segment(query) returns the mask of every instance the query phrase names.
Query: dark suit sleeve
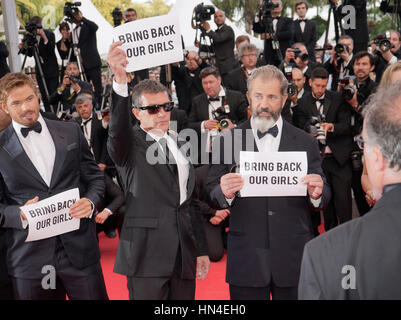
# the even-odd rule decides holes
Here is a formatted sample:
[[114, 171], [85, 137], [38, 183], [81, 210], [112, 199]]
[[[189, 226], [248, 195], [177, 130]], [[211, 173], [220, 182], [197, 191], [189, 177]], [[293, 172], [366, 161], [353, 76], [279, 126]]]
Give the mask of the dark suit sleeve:
[[229, 41], [234, 40], [235, 37], [233, 29], [230, 27], [228, 26], [219, 32], [211, 31], [206, 34], [210, 36], [209, 37], [213, 39], [213, 42], [216, 44], [220, 44]]
[[293, 38], [294, 31], [294, 27], [293, 20], [286, 18], [285, 20], [285, 24], [276, 32], [277, 40], [280, 41], [291, 41]]
[[196, 242], [197, 252], [197, 256], [203, 256], [208, 255], [208, 249], [206, 237], [203, 225], [200, 214], [200, 201], [194, 197], [193, 197], [191, 201], [190, 209], [192, 229], [193, 229], [194, 234]]
[[341, 99], [341, 105], [340, 103], [339, 109], [336, 115], [336, 121], [334, 124], [334, 129], [333, 133], [327, 133], [334, 136], [338, 136], [349, 135], [351, 134], [351, 125], [350, 127], [351, 119], [351, 109], [348, 105], [348, 104], [343, 101], [342, 96]]
[[[41, 53], [41, 57], [42, 56], [53, 55], [55, 50], [55, 38], [54, 33], [49, 31], [45, 30], [46, 38], [47, 36], [48, 40], [47, 44], [44, 44], [43, 39], [41, 39], [43, 45], [40, 46], [40, 49], [46, 51], [46, 54], [44, 55], [42, 51]], [[46, 61], [43, 62], [46, 63]]]
[[240, 94], [239, 97], [239, 103], [237, 107], [236, 112], [238, 120], [238, 123], [240, 123], [246, 120], [247, 120], [247, 110], [248, 104], [243, 94]]
[[318, 279], [316, 275], [316, 272], [313, 261], [311, 257], [309, 244], [307, 243], [304, 248], [303, 256], [301, 266], [300, 277], [298, 289], [298, 300], [323, 300], [324, 298], [322, 289]]
[[200, 99], [199, 95], [198, 97], [195, 97], [192, 101], [192, 105], [190, 113], [188, 119], [188, 127], [194, 129], [200, 136], [201, 130], [201, 125], [202, 121], [198, 112], [200, 108], [201, 107], [199, 103]]
[[95, 33], [98, 29], [98, 25], [95, 23], [89, 20], [84, 17], [82, 17], [82, 21], [87, 27], [89, 31]]
[[106, 204], [106, 208], [107, 208], [115, 214], [117, 213], [120, 207], [124, 204], [125, 200], [124, 194], [123, 193], [119, 187], [114, 183], [112, 179], [109, 175], [105, 174], [105, 178], [106, 192], [109, 198], [113, 199], [110, 203]]
[[1, 41], [0, 42], [0, 56], [4, 57], [8, 57], [9, 53], [9, 52], [6, 45]]

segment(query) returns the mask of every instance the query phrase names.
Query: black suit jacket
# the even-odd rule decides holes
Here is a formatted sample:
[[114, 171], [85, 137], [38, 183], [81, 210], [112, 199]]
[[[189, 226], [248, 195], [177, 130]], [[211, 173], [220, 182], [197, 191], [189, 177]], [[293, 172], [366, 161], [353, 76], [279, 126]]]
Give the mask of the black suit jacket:
[[[331, 90], [336, 91], [338, 86], [339, 76], [340, 75], [333, 63], [330, 63], [330, 59], [323, 64], [323, 65], [329, 73], [330, 74], [332, 74], [332, 79]], [[343, 72], [349, 75], [354, 75], [353, 67], [354, 63], [354, 56], [350, 61], [344, 69], [346, 70]], [[340, 68], [340, 66], [337, 67]]]
[[1, 78], [6, 74], [10, 72], [10, 70], [8, 66], [6, 58], [8, 57], [9, 53], [6, 45], [1, 41], [0, 42], [0, 78]]
[[[63, 110], [66, 111], [70, 110], [72, 113], [75, 109], [75, 105], [74, 107], [75, 100], [78, 94], [75, 92], [71, 93], [71, 87], [67, 86], [62, 92], [60, 95], [57, 90], [55, 92], [51, 93], [50, 92], [49, 102], [52, 104], [56, 104], [60, 101], [63, 106]], [[79, 81], [78, 84], [82, 90], [84, 90], [92, 92], [92, 88], [91, 84], [85, 81]]]
[[[327, 133], [327, 144], [332, 151], [335, 158], [340, 165], [344, 166], [350, 158], [350, 154], [353, 148], [353, 141], [351, 137], [351, 109], [347, 103], [346, 104], [341, 94], [330, 91], [326, 91], [324, 101], [323, 112], [326, 118], [326, 123], [334, 123], [334, 133]], [[302, 128], [308, 131], [308, 126], [312, 116], [318, 116], [319, 112], [313, 99], [312, 92], [306, 92], [300, 100], [298, 104], [297, 113], [297, 122], [300, 128]]]
[[232, 70], [235, 63], [234, 51], [235, 43], [235, 35], [233, 30], [229, 25], [223, 24], [220, 28], [215, 31], [211, 31], [206, 34], [213, 40], [213, 44], [216, 58], [217, 62], [217, 66], [222, 76], [228, 73]]
[[337, 10], [339, 17], [345, 16], [349, 14], [347, 11], [344, 15], [341, 13], [343, 6], [354, 6], [356, 15], [355, 18], [355, 28], [347, 28], [349, 29], [344, 28], [345, 34], [351, 36], [355, 43], [362, 43], [366, 45], [369, 41], [369, 32], [367, 20], [367, 0], [344, 0], [342, 4], [337, 8]]
[[23, 230], [20, 215], [20, 207], [36, 196], [41, 200], [70, 189], [79, 187], [81, 198], [86, 197], [96, 206], [104, 192], [104, 179], [89, 150], [88, 145], [78, 125], [73, 122], [55, 121], [44, 119], [52, 136], [55, 146], [56, 154], [50, 187], [45, 183], [25, 152], [12, 125], [0, 133], [0, 173], [2, 178], [0, 182], [0, 217], [1, 227], [7, 229], [8, 271], [11, 276], [26, 279], [39, 279], [44, 276], [41, 272], [44, 265], [55, 265], [54, 257], [57, 237], [61, 241], [69, 260], [76, 268], [81, 269], [94, 264], [98, 262], [100, 256], [97, 240], [95, 234], [95, 223], [93, 219], [80, 219], [80, 229], [56, 237], [25, 243], [29, 227]]
[[[280, 16], [277, 23], [276, 30], [276, 36], [279, 43], [280, 50], [283, 58], [284, 58], [286, 50], [293, 44], [294, 26], [293, 20], [287, 17]], [[277, 54], [273, 51], [272, 44], [272, 39], [267, 39], [269, 40], [265, 40], [264, 49], [264, 57], [267, 64], [272, 64], [278, 66], [282, 62], [278, 60]], [[253, 23], [253, 31], [257, 33], [265, 33], [265, 27], [262, 21], [258, 23]]]
[[[401, 299], [401, 256], [399, 243], [401, 243], [401, 217], [399, 209], [401, 205], [401, 187], [398, 183], [393, 190], [386, 191], [370, 212], [361, 217], [341, 225], [323, 234], [306, 244], [303, 257], [299, 287], [299, 299], [340, 300], [338, 299], [386, 300]], [[348, 279], [352, 274], [356, 276], [355, 289], [344, 290], [341, 285], [345, 281], [349, 283]], [[355, 273], [351, 273], [348, 268], [343, 272], [344, 266], [351, 266], [355, 267]]]
[[[180, 133], [180, 131], [187, 128], [188, 126], [188, 118], [186, 112], [177, 108], [175, 108], [171, 111], [170, 122], [170, 129], [175, 131], [178, 133]], [[176, 128], [172, 127], [172, 121], [175, 121], [176, 123]]]
[[96, 31], [98, 30], [97, 24], [83, 17], [81, 24], [81, 29], [79, 37], [78, 46], [80, 50], [83, 65], [86, 70], [94, 68], [101, 67], [101, 61], [100, 56], [98, 52], [97, 45]]
[[[233, 285], [247, 287], [261, 287], [268, 286], [273, 276], [275, 285], [281, 287], [295, 287], [298, 283], [301, 261], [304, 245], [313, 238], [310, 216], [312, 205], [308, 197], [236, 197], [230, 207], [230, 227], [228, 235], [228, 251], [226, 281]], [[233, 150], [224, 159], [225, 153], [221, 152], [219, 156], [213, 155], [213, 163], [210, 167], [206, 185], [209, 205], [217, 210], [229, 207], [220, 187], [220, 178], [229, 172], [232, 166], [239, 157], [239, 151], [258, 151], [255, 140], [246, 146], [247, 136], [246, 132], [251, 130], [250, 119], [232, 130], [239, 132], [242, 139], [242, 146], [234, 145], [234, 139], [228, 139], [228, 144], [233, 144], [231, 149], [224, 145], [224, 135], [215, 143], [220, 143], [220, 150]], [[308, 174], [319, 174], [325, 179], [321, 167], [321, 160], [316, 140], [301, 130], [283, 120], [283, 126], [279, 151], [306, 151], [308, 162]], [[330, 198], [330, 189], [325, 183], [320, 208], [323, 208], [328, 202]]]
[[226, 84], [227, 88], [233, 90], [241, 92], [244, 96], [245, 97], [246, 97], [247, 87], [247, 78], [242, 67], [238, 67], [230, 72], [226, 78]]
[[[191, 112], [188, 119], [188, 127], [194, 129], [200, 136], [201, 132], [201, 123], [205, 120], [209, 120], [209, 108], [208, 110], [209, 102], [207, 96], [205, 93], [199, 95], [193, 99]], [[244, 97], [240, 92], [226, 89], [226, 101], [230, 108], [230, 111], [228, 117], [235, 125], [246, 120], [247, 118], [247, 107], [248, 105]]]
[[[126, 199], [125, 219], [123, 225], [114, 268], [114, 272], [129, 276], [142, 277], [167, 277], [172, 275], [176, 261], [177, 251], [181, 256], [181, 278], [195, 280], [196, 262], [196, 256], [207, 254], [206, 239], [194, 238], [199, 234], [193, 227], [203, 231], [197, 203], [191, 201], [195, 183], [195, 175], [193, 166], [189, 164], [189, 177], [187, 183], [187, 199], [180, 205], [180, 193], [178, 181], [170, 165], [160, 163], [150, 164], [147, 158], [148, 148], [153, 148], [158, 145], [147, 133], [138, 126], [132, 127], [129, 115], [129, 97], [123, 98], [113, 92], [109, 128], [108, 147], [109, 153], [116, 166], [122, 181]], [[161, 156], [160, 150], [156, 148], [157, 157]], [[197, 223], [192, 222], [193, 218], [197, 219]]]
[[315, 61], [315, 47], [317, 39], [316, 23], [314, 21], [308, 20], [305, 21], [305, 25], [304, 32], [302, 32], [299, 19], [298, 19], [294, 21], [294, 42], [300, 42], [304, 43], [308, 51], [310, 61]]

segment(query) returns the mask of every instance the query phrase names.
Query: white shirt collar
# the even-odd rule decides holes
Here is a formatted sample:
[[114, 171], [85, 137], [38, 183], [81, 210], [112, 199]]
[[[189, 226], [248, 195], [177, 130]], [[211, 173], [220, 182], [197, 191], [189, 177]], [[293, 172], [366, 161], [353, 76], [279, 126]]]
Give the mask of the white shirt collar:
[[[272, 127], [274, 127], [276, 124], [278, 129], [278, 135], [274, 138], [276, 138], [280, 137], [282, 132], [283, 122], [281, 115], [280, 115], [278, 119], [273, 125]], [[255, 140], [256, 139], [261, 140], [265, 138], [268, 135], [266, 135], [261, 139], [258, 138], [256, 130], [258, 129], [254, 128], [253, 121], [254, 121], [252, 116], [251, 119], [251, 127], [254, 133]]]
[[[219, 97], [225, 97], [225, 91], [223, 87], [221, 86], [220, 85], [220, 90], [218, 96]], [[212, 97], [208, 96], [207, 95], [208, 99]]]

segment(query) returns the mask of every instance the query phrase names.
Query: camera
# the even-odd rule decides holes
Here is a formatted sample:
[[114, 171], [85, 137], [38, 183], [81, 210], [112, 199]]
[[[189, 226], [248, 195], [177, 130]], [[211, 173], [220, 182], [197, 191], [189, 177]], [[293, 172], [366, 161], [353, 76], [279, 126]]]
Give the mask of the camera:
[[121, 25], [121, 22], [123, 18], [123, 15], [120, 7], [115, 7], [111, 13], [113, 20], [114, 25], [117, 26]]
[[351, 158], [352, 166], [354, 171], [362, 171], [363, 169], [363, 164], [362, 159], [363, 151], [359, 150], [358, 150], [351, 152]]
[[297, 86], [293, 83], [292, 82], [292, 73], [293, 67], [291, 66], [287, 66], [285, 67], [284, 68], [284, 74], [289, 83], [288, 82], [287, 93], [289, 97], [291, 97], [298, 93], [296, 92], [298, 91]]
[[279, 7], [279, 4], [274, 3], [270, 0], [268, 1], [264, 1], [262, 6], [259, 6], [260, 14], [262, 16], [271, 16], [271, 10]]
[[211, 16], [215, 13], [215, 9], [213, 6], [209, 5], [204, 5], [203, 3], [199, 3], [194, 9], [194, 16], [193, 18], [196, 22], [198, 24], [205, 21], [211, 20]]
[[346, 50], [348, 53], [348, 46], [344, 44], [340, 43], [337, 43], [335, 47], [335, 51], [337, 55], [344, 53]]
[[301, 53], [301, 50], [297, 48], [296, 48], [289, 50], [292, 52], [294, 52], [295, 58], [299, 58], [298, 57], [304, 62], [309, 59], [309, 55], [306, 53]]
[[355, 81], [356, 77], [357, 76], [347, 76], [340, 79], [339, 78], [339, 83], [344, 84], [344, 88], [342, 92], [343, 96], [345, 100], [351, 100], [354, 95], [356, 89], [355, 86], [350, 84], [350, 81], [351, 79]]
[[390, 32], [388, 30], [387, 32], [379, 34], [374, 39], [373, 41], [376, 46], [378, 46], [381, 52], [386, 52], [392, 48], [394, 48], [393, 47], [390, 41], [388, 40], [391, 36]]
[[309, 119], [308, 132], [316, 136], [316, 138], [320, 144], [325, 146], [326, 144], [326, 140], [324, 128], [321, 125], [322, 122], [323, 124], [326, 120], [324, 115], [321, 115], [317, 116], [312, 116], [310, 120]]
[[81, 6], [81, 2], [73, 2], [75, 3], [70, 2], [66, 2], [64, 8], [64, 14], [67, 18], [67, 21], [72, 22], [74, 22], [74, 15], [78, 13], [79, 12], [79, 8], [77, 7]]
[[229, 114], [230, 110], [229, 106], [226, 104], [222, 106], [213, 111], [212, 112], [213, 117], [214, 119], [219, 121], [219, 125], [218, 123], [217, 128], [220, 132], [223, 129], [227, 128], [229, 125], [229, 123], [227, 119]]
[[68, 77], [70, 81], [74, 83], [78, 83], [80, 80], [81, 79], [77, 76], [73, 75], [69, 75]]
[[27, 23], [25, 27], [26, 31], [30, 33], [35, 34], [37, 33], [37, 29], [41, 29], [43, 28], [41, 24], [32, 22], [31, 23]]
[[58, 116], [59, 120], [64, 121], [68, 121], [72, 119], [73, 117], [70, 113], [69, 111], [60, 111], [58, 114]]
[[[25, 29], [27, 32], [22, 40], [23, 45], [24, 43], [24, 48], [30, 48], [37, 44], [37, 30], [43, 28], [41, 24], [32, 22], [25, 24]], [[20, 54], [22, 50], [21, 50], [17, 53]]]

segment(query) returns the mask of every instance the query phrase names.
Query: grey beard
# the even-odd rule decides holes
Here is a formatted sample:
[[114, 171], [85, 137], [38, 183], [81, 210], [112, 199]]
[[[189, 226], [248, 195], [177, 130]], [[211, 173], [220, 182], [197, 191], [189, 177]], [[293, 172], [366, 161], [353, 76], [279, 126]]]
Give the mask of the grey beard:
[[[252, 114], [253, 124], [255, 128], [256, 129], [263, 133], [270, 129], [275, 123], [278, 119], [280, 115], [275, 113], [270, 110], [266, 110], [265, 108], [259, 108], [256, 113]], [[271, 118], [261, 117], [260, 118], [259, 113], [263, 111], [267, 111], [270, 112]]]

